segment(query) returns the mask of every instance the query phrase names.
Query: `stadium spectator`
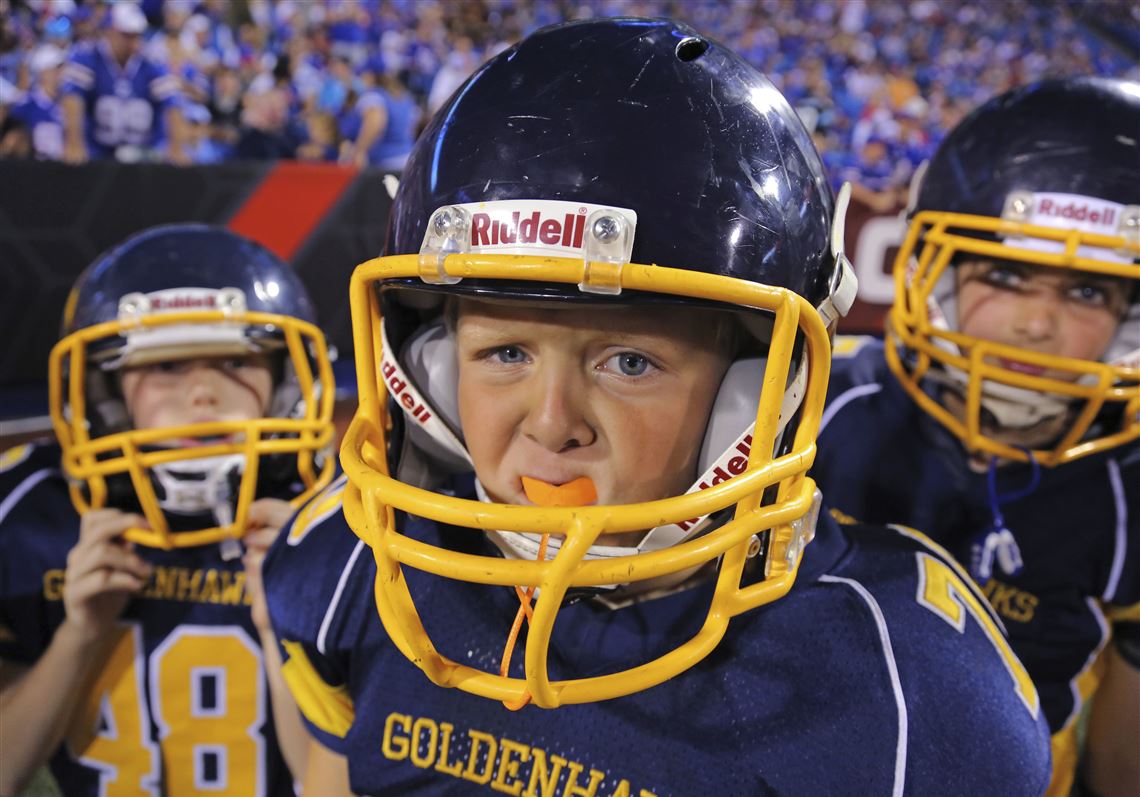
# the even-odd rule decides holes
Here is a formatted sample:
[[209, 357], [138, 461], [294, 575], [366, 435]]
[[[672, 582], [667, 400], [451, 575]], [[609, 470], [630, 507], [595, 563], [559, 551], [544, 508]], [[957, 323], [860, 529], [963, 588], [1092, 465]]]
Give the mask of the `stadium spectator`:
[[453, 44], [453, 48], [434, 77], [427, 100], [427, 110], [429, 115], [433, 115], [475, 70], [480, 60], [475, 53], [472, 41], [466, 37], [458, 37]]
[[64, 160], [80, 164], [91, 158], [113, 157], [123, 160], [138, 160], [146, 156], [147, 150], [159, 149], [165, 133], [166, 159], [177, 164], [188, 163], [178, 80], [164, 67], [140, 53], [142, 34], [147, 28], [147, 20], [137, 5], [122, 2], [111, 5], [108, 27], [102, 40], [77, 52], [65, 67], [63, 92]]
[[[59, 104], [59, 92], [62, 68], [66, 58], [64, 52], [50, 43], [40, 47], [31, 58], [30, 65], [35, 82], [25, 99], [11, 108], [10, 117], [16, 124], [13, 129], [4, 135], [4, 140], [0, 144], [0, 152], [9, 152], [13, 146], [39, 159], [58, 160], [63, 156], [63, 139], [62, 116]], [[23, 146], [7, 140], [9, 135], [21, 135], [20, 129], [28, 142]]]
[[383, 73], [375, 77], [376, 85], [362, 93], [351, 112], [346, 117], [342, 125], [346, 140], [341, 145], [341, 161], [362, 166], [369, 165], [391, 170], [401, 170], [414, 144], [420, 116], [417, 103], [398, 76], [388, 73]]
[[293, 95], [290, 78], [290, 62], [288, 58], [283, 58], [278, 61], [271, 74], [261, 87], [246, 95], [245, 109], [242, 115], [242, 129], [236, 152], [237, 158], [254, 160], [292, 158], [296, 145], [290, 134], [291, 110]]
[[[871, 137], [882, 140], [893, 163], [887, 191], [905, 187], [913, 171], [964, 113], [1000, 91], [1051, 75], [1138, 75], [1139, 6], [1120, 0], [1086, 3], [1069, 0], [1012, 0], [998, 4], [972, 0], [901, 2], [759, 0], [755, 3], [663, 0], [582, 0], [571, 6], [557, 0], [486, 0], [460, 3], [414, 2], [407, 0], [154, 0], [143, 5], [154, 25], [144, 33], [146, 55], [183, 80], [182, 89], [214, 114], [211, 136], [233, 132], [232, 105], [222, 120], [214, 112], [230, 100], [228, 71], [234, 72], [249, 106], [262, 105], [277, 62], [286, 57], [291, 65], [287, 89], [291, 97], [284, 126], [296, 141], [308, 141], [309, 115], [315, 110], [334, 114], [341, 126], [370, 86], [369, 73], [398, 75], [425, 120], [477, 65], [523, 35], [562, 19], [635, 13], [680, 18], [696, 24], [772, 76], [815, 133], [816, 143], [829, 162], [840, 161], [828, 174], [836, 186], [845, 177], [868, 183], [883, 182], [878, 163], [865, 164], [860, 156]], [[95, 45], [107, 18], [117, 12], [104, 0], [74, 3], [1, 1], [0, 54], [0, 114], [28, 90], [27, 61], [44, 42], [81, 52]], [[292, 147], [260, 147], [258, 157], [291, 157]], [[339, 73], [341, 61], [352, 68], [346, 81]], [[213, 95], [225, 84], [228, 98], [221, 102]], [[348, 108], [333, 109], [333, 91]]]
[[311, 162], [334, 162], [338, 160], [339, 146], [339, 136], [336, 120], [331, 114], [315, 111], [306, 115], [303, 133], [304, 139], [296, 151], [296, 159]]
[[240, 78], [235, 70], [223, 67], [215, 72], [207, 108], [212, 120], [210, 136], [214, 143], [225, 151], [227, 159], [233, 156], [240, 137], [243, 95], [243, 88]]

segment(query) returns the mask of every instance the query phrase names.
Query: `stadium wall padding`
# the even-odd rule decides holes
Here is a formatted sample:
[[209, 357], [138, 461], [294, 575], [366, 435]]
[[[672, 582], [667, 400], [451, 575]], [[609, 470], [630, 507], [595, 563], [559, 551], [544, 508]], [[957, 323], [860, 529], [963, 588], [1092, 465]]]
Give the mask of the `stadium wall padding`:
[[[5, 336], [0, 351], [0, 420], [46, 415], [47, 356], [58, 336], [60, 319], [70, 286], [83, 268], [102, 252], [133, 233], [158, 224], [192, 221], [224, 225], [258, 240], [293, 264], [314, 298], [321, 326], [341, 353], [341, 364], [350, 367], [352, 343], [348, 299], [349, 278], [355, 265], [381, 253], [391, 201], [387, 186], [393, 181], [384, 171], [292, 162], [250, 162], [184, 168], [155, 164], [126, 165], [106, 161], [77, 166], [31, 161], [1, 161], [0, 166], [0, 312]], [[861, 278], [860, 300], [840, 330], [847, 333], [878, 333], [890, 290], [889, 264], [903, 232], [897, 215], [879, 216], [855, 202], [848, 213], [847, 247]]]

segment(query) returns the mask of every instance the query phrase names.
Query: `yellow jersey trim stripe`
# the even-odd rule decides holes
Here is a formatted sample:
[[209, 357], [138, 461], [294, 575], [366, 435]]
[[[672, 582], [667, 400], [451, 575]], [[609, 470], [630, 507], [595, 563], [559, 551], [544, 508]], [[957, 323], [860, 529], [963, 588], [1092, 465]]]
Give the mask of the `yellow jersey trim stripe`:
[[288, 657], [282, 668], [282, 674], [302, 713], [316, 728], [343, 739], [354, 723], [354, 706], [345, 686], [333, 686], [324, 681], [312, 664], [300, 643], [282, 640], [281, 644]]

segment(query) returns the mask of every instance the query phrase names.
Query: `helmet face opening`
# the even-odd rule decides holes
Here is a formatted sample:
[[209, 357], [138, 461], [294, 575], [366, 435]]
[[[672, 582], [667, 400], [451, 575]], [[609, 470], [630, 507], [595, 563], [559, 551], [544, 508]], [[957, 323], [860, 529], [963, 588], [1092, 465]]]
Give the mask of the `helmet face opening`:
[[[261, 497], [287, 498], [296, 507], [330, 480], [335, 464], [329, 454], [333, 438], [332, 414], [335, 391], [329, 355], [323, 334], [308, 318], [312, 314], [297, 277], [267, 251], [232, 233], [199, 225], [174, 225], [141, 233], [94, 264], [78, 281], [64, 319], [65, 335], [53, 349], [49, 362], [49, 398], [51, 415], [73, 501], [79, 513], [109, 506], [142, 514], [147, 526], [128, 529], [124, 538], [142, 545], [164, 549], [192, 547], [243, 536], [252, 502]], [[254, 417], [137, 429], [130, 419], [120, 380], [127, 369], [152, 369], [189, 360], [216, 362], [253, 355], [268, 364], [272, 385], [266, 406]], [[253, 284], [242, 283], [243, 268], [257, 276]]]
[[[390, 408], [401, 407], [404, 424], [430, 435], [437, 419], [436, 401], [421, 392], [394, 352], [386, 350], [379, 287], [418, 275], [419, 255], [381, 257], [358, 267], [352, 285], [354, 330], [361, 404], [342, 445], [341, 459], [350, 483], [345, 492], [345, 517], [374, 553], [378, 566], [376, 601], [388, 631], [436, 682], [508, 702], [528, 696], [541, 706], [606, 699], [650, 687], [695, 664], [716, 646], [730, 617], [781, 596], [791, 587], [800, 555], [813, 530], [819, 495], [806, 472], [814, 456], [814, 440], [823, 406], [829, 363], [829, 336], [816, 310], [802, 297], [786, 289], [669, 267], [624, 263], [618, 288], [673, 297], [700, 296], [732, 309], [751, 308], [771, 316], [773, 329], [760, 392], [751, 408], [750, 423], [687, 493], [644, 503], [557, 507], [523, 506], [457, 498], [410, 484], [388, 475]], [[617, 674], [552, 681], [547, 671], [554, 622], [569, 590], [603, 591], [691, 572], [720, 560], [720, 568], [705, 625], [691, 639], [651, 662]], [[480, 671], [442, 656], [429, 638], [408, 586], [407, 568], [442, 577], [532, 590], [538, 595], [526, 640], [526, 679]], [[456, 254], [443, 259], [447, 276], [577, 287], [587, 278], [585, 263], [565, 258]], [[398, 520], [402, 513], [505, 539], [506, 555], [449, 550], [407, 533]], [[784, 453], [778, 454], [789, 384], [795, 385], [798, 423]], [[597, 547], [598, 537], [648, 531], [637, 547]], [[765, 579], [747, 585], [745, 562], [763, 552]], [[799, 381], [791, 369], [798, 340], [803, 341], [805, 370]], [[546, 558], [525, 557], [525, 550], [536, 550], [545, 536]], [[706, 520], [727, 510], [729, 518], [719, 526]], [[451, 453], [462, 456], [462, 443], [456, 440]]]
[[[1140, 192], [1140, 164], [1133, 135], [1140, 126], [1140, 87], [1123, 81], [1084, 78], [1044, 82], [997, 97], [973, 113], [945, 140], [921, 179], [908, 233], [894, 263], [895, 297], [886, 328], [888, 364], [917, 404], [958, 438], [973, 454], [1054, 466], [1140, 439]], [[1012, 334], [1013, 317], [986, 322], [986, 329], [1008, 327], [997, 340], [960, 324], [959, 271], [965, 264], [1020, 269], [1027, 284], [1115, 284], [1125, 299], [1113, 333], [1100, 359], [1060, 354], [1062, 344], [1050, 345]], [[1005, 312], [1005, 304], [982, 312]]]
[[[377, 559], [376, 603], [385, 628], [403, 653], [435, 682], [517, 706], [529, 701], [544, 707], [614, 698], [649, 688], [697, 664], [718, 645], [731, 617], [782, 596], [792, 585], [804, 546], [813, 536], [819, 495], [809, 477], [830, 365], [829, 327], [849, 306], [854, 281], [832, 226], [836, 206], [819, 158], [800, 119], [770, 82], [733, 53], [686, 26], [665, 20], [603, 19], [544, 28], [482, 66], [433, 119], [410, 156], [391, 215], [385, 256], [360, 265], [353, 276], [351, 301], [360, 404], [340, 450], [346, 474], [345, 517]], [[456, 336], [440, 313], [464, 297], [493, 305], [516, 301], [600, 319], [603, 312], [668, 318], [680, 308], [725, 312], [755, 343], [728, 365], [707, 419], [691, 486], [631, 496], [602, 483], [569, 491], [561, 478], [496, 503], [477, 472], [458, 413]], [[690, 592], [698, 616], [664, 644], [646, 646], [643, 658], [599, 672], [569, 672], [557, 662], [556, 623], [581, 595], [607, 606]], [[419, 614], [418, 587], [443, 578], [481, 586], [516, 604], [515, 626], [505, 622], [503, 661], [470, 660], [440, 638], [441, 624]], [[510, 653], [525, 625], [525, 667], [509, 667]], [[473, 493], [451, 491], [474, 471]], [[675, 467], [688, 475], [692, 452], [683, 451]]]
[[[72, 485], [72, 497], [80, 513], [108, 505], [113, 493], [109, 481], [126, 478], [150, 529], [132, 528], [124, 535], [132, 542], [165, 549], [194, 546], [243, 536], [249, 507], [256, 498], [262, 457], [289, 458], [304, 489], [293, 501], [295, 506], [330, 480], [334, 461], [324, 454], [332, 444], [332, 403], [336, 394], [323, 335], [312, 325], [292, 318], [258, 313], [228, 315], [220, 311], [200, 311], [139, 318], [137, 330], [162, 332], [165, 327], [180, 339], [197, 327], [209, 336], [221, 327], [233, 330], [249, 326], [278, 330], [283, 340], [289, 381], [295, 384], [298, 413], [292, 417], [265, 417], [239, 421], [220, 421], [150, 429], [137, 429], [107, 424], [113, 411], [90, 405], [89, 399], [122, 404], [122, 399], [104, 395], [97, 400], [90, 384], [109, 375], [91, 353], [105, 347], [110, 339], [129, 340], [133, 330], [117, 322], [76, 331], [54, 347], [49, 366], [51, 412], [56, 433], [64, 452], [63, 465]], [[166, 512], [191, 516], [214, 514], [215, 526], [175, 531]], [[169, 349], [133, 363], [174, 360]], [[193, 349], [197, 353], [220, 351], [207, 346]], [[236, 354], [235, 350], [223, 347], [222, 352]], [[281, 463], [266, 464], [280, 470]]]

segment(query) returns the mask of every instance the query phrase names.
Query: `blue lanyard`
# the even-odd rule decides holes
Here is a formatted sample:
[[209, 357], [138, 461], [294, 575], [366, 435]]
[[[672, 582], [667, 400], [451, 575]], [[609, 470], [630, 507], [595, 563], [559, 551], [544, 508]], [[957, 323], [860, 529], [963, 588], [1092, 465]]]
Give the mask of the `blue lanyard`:
[[1023, 564], [1016, 540], [1006, 525], [1001, 510], [1001, 505], [1027, 497], [1036, 490], [1040, 483], [1040, 465], [1030, 451], [1022, 449], [1026, 454], [1032, 467], [1029, 483], [1024, 488], [1000, 495], [997, 489], [997, 456], [991, 457], [987, 477], [989, 505], [993, 524], [976, 535], [971, 545], [970, 571], [975, 580], [982, 584], [989, 580], [993, 573], [993, 566], [995, 559], [1006, 574], [1015, 575], [1022, 569]]

